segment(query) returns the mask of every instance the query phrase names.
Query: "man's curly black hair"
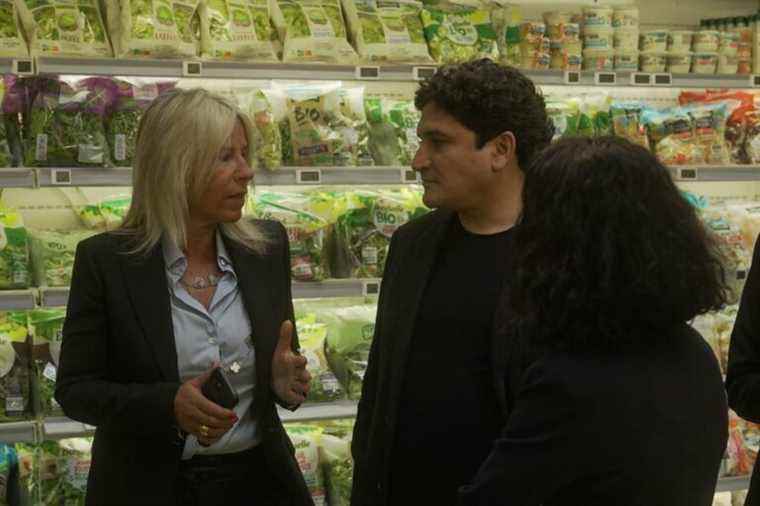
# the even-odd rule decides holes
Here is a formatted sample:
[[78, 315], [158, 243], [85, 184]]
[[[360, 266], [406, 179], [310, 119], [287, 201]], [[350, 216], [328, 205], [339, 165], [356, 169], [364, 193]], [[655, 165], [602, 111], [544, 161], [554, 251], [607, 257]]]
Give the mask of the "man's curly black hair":
[[486, 143], [506, 131], [512, 132], [516, 139], [518, 163], [524, 170], [534, 155], [549, 144], [553, 136], [554, 128], [546, 113], [544, 99], [531, 80], [515, 68], [503, 66], [486, 59], [480, 59], [461, 64], [444, 66], [429, 79], [423, 81], [415, 96], [415, 105], [420, 111], [431, 102], [441, 108], [476, 135], [478, 149], [482, 148]]
[[718, 309], [726, 303], [727, 290], [721, 255], [713, 235], [706, 229], [693, 208], [675, 186], [667, 169], [647, 150], [620, 138], [572, 138], [556, 142], [537, 156], [527, 171], [523, 191], [524, 208], [514, 234], [514, 276], [508, 303], [512, 313], [512, 330], [534, 351], [560, 350], [590, 352], [617, 352], [643, 344], [649, 346], [670, 329], [710, 310]]

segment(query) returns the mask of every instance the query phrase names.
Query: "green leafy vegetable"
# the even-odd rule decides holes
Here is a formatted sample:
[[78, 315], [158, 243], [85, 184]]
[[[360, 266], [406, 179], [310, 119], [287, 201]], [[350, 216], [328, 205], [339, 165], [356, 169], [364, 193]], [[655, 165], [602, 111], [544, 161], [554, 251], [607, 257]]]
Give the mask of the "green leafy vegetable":
[[106, 32], [98, 3], [87, 0], [53, 0], [47, 1], [25, 0], [18, 5], [21, 12], [20, 18], [28, 36], [32, 55], [79, 56], [87, 56], [108, 57], [113, 55], [106, 36]]
[[372, 157], [378, 165], [394, 166], [398, 165], [409, 166], [419, 146], [416, 130], [421, 115], [411, 100], [399, 100], [382, 97], [365, 99], [366, 115], [369, 123], [370, 135], [369, 149]]
[[30, 344], [28, 339], [27, 316], [25, 312], [2, 312], [0, 316], [0, 422], [16, 421], [32, 417], [31, 402], [30, 368], [31, 364], [31, 353]]
[[61, 232], [37, 230], [30, 230], [31, 256], [36, 286], [66, 287], [70, 285], [76, 247], [80, 241], [94, 234], [91, 230]]
[[489, 11], [459, 6], [424, 6], [421, 15], [424, 27], [424, 31], [432, 57], [438, 63], [459, 63], [479, 58], [489, 58], [496, 61], [499, 55], [497, 47], [496, 33], [490, 19]]
[[29, 324], [33, 339], [33, 354], [39, 394], [39, 408], [44, 416], [62, 416], [63, 412], [60, 406], [54, 398], [55, 383], [59, 361], [63, 322], [65, 318], [65, 308], [46, 308], [44, 309], [36, 309], [29, 312]]

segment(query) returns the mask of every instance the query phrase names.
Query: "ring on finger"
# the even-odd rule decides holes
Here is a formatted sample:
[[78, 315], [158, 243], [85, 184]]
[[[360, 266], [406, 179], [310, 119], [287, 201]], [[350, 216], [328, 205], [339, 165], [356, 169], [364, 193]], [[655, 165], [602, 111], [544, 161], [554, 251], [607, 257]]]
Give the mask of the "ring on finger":
[[201, 424], [199, 428], [199, 434], [203, 437], [208, 437], [209, 435], [209, 427], [205, 425]]

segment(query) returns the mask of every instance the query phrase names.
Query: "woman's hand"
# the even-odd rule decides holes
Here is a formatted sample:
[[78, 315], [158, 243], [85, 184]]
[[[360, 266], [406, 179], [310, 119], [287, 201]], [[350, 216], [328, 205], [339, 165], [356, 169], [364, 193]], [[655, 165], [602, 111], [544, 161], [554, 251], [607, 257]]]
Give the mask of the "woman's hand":
[[284, 321], [280, 330], [280, 337], [272, 359], [272, 388], [279, 399], [288, 406], [297, 406], [304, 401], [308, 393], [311, 376], [306, 369], [307, 359], [292, 350], [293, 326], [292, 322]]
[[217, 441], [232, 428], [239, 419], [233, 410], [226, 409], [207, 399], [201, 392], [201, 387], [209, 378], [216, 366], [203, 374], [182, 384], [174, 399], [174, 411], [176, 420], [180, 428], [187, 433], [195, 435], [203, 446], [209, 446]]

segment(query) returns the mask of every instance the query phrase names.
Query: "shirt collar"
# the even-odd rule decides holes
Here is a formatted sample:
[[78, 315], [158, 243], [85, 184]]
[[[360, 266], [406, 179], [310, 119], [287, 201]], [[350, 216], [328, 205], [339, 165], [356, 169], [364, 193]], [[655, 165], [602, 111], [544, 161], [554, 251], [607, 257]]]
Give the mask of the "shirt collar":
[[[165, 235], [162, 237], [162, 249], [167, 271], [173, 280], [177, 282], [182, 278], [187, 268], [187, 258], [183, 251], [172, 241]], [[235, 274], [231, 260], [219, 230], [217, 230], [215, 235], [217, 254], [217, 263], [221, 272]]]

